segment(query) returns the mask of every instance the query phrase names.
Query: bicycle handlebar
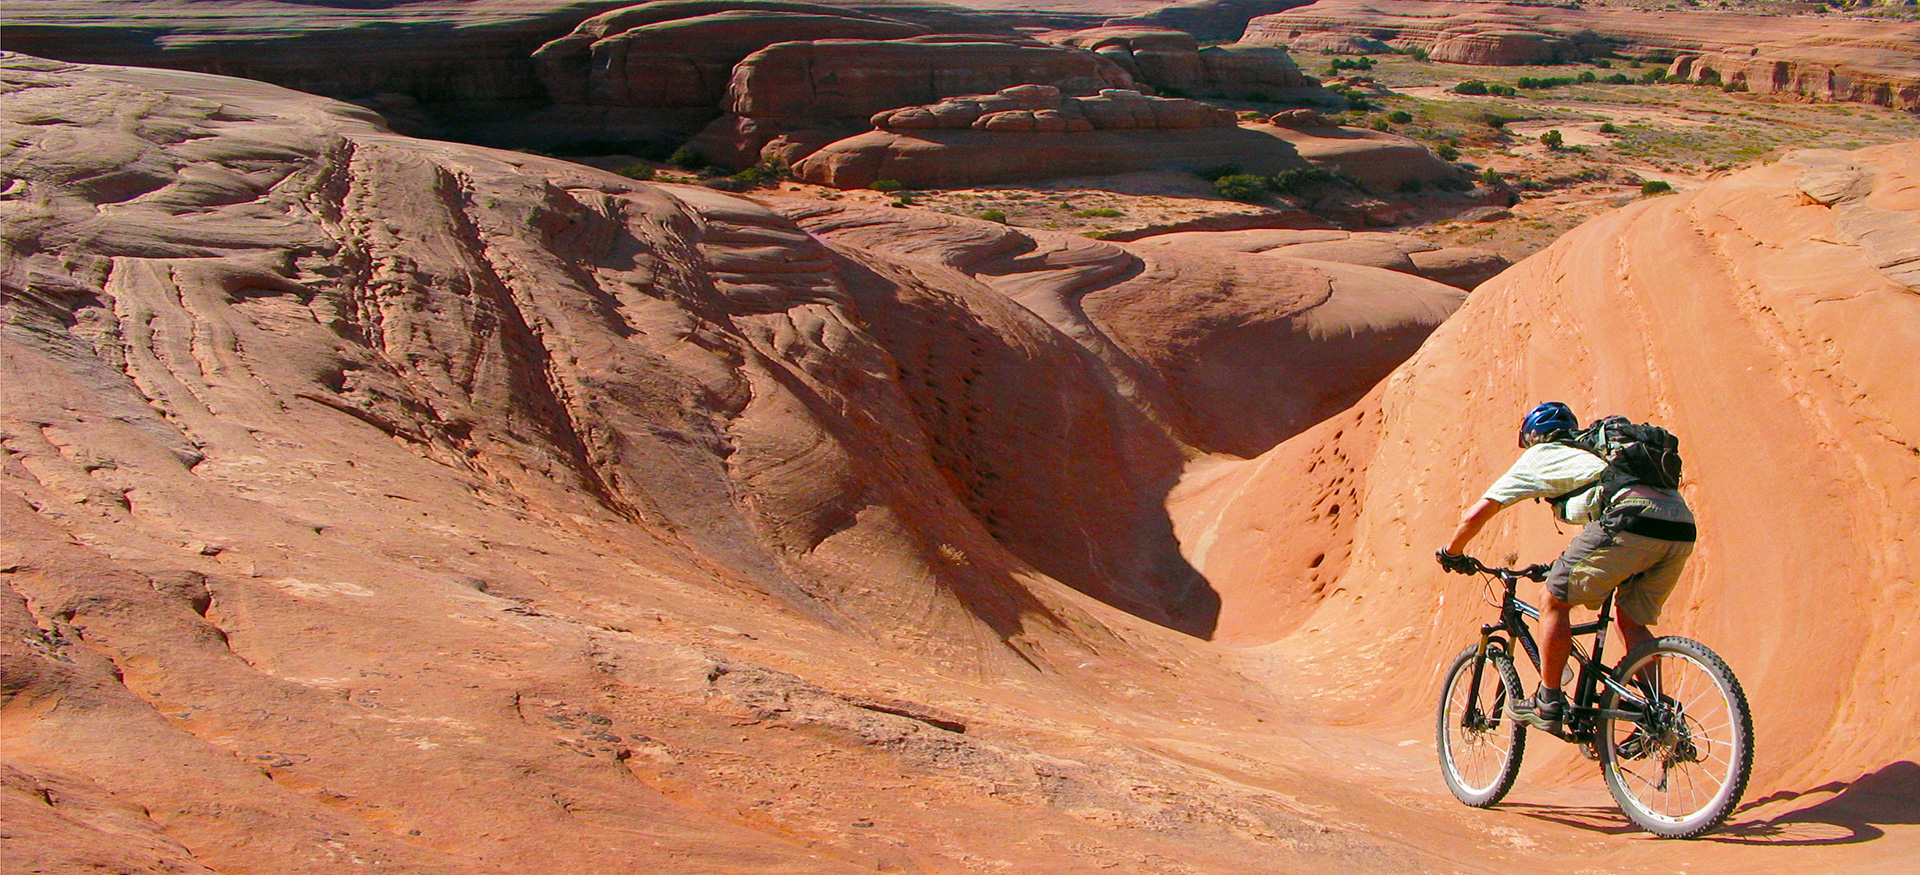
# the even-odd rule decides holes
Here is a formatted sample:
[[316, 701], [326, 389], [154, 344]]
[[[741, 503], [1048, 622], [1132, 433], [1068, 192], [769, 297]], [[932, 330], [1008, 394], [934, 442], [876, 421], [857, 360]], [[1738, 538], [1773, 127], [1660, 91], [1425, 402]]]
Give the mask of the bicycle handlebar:
[[1469, 556], [1465, 557], [1472, 567], [1467, 571], [1459, 573], [1486, 573], [1501, 577], [1509, 576], [1529, 579], [1537, 582], [1544, 581], [1551, 567], [1549, 564], [1535, 564], [1520, 569], [1489, 566], [1477, 558]]

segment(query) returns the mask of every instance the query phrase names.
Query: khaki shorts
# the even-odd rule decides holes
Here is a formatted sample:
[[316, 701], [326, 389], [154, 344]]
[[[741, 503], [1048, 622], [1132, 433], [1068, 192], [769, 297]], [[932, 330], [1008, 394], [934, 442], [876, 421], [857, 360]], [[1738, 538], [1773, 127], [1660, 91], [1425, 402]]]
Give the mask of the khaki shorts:
[[1597, 607], [1609, 593], [1620, 590], [1616, 601], [1619, 615], [1642, 626], [1657, 623], [1664, 603], [1676, 585], [1681, 571], [1694, 546], [1693, 542], [1661, 540], [1627, 532], [1613, 532], [1596, 522], [1585, 527], [1552, 566], [1546, 582], [1548, 592], [1557, 600], [1585, 607]]

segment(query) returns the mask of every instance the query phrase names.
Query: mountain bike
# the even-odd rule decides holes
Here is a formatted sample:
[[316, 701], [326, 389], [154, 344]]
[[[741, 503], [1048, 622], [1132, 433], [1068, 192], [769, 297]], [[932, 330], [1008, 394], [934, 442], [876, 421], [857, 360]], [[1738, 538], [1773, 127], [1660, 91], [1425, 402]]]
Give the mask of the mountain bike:
[[[1609, 669], [1601, 659], [1614, 599], [1608, 595], [1595, 622], [1574, 625], [1572, 657], [1579, 669], [1567, 689], [1560, 739], [1579, 745], [1589, 759], [1598, 761], [1608, 789], [1624, 814], [1638, 827], [1664, 838], [1694, 838], [1720, 825], [1739, 802], [1749, 779], [1753, 752], [1751, 717], [1743, 689], [1724, 661], [1704, 645], [1681, 636], [1658, 637], [1634, 649]], [[1528, 725], [1507, 713], [1506, 705], [1524, 697], [1512, 654], [1516, 642], [1539, 669], [1539, 651], [1525, 620], [1539, 618], [1538, 610], [1515, 596], [1518, 580], [1544, 581], [1548, 565], [1495, 569], [1473, 558], [1471, 572], [1487, 575], [1489, 604], [1499, 608], [1498, 621], [1482, 625], [1478, 642], [1466, 647], [1453, 661], [1442, 686], [1437, 725], [1438, 755], [1445, 784], [1463, 804], [1485, 808], [1497, 804], [1513, 786], [1525, 748]], [[1504, 590], [1496, 604], [1491, 597], [1496, 579]], [[1591, 635], [1590, 656], [1579, 639]]]

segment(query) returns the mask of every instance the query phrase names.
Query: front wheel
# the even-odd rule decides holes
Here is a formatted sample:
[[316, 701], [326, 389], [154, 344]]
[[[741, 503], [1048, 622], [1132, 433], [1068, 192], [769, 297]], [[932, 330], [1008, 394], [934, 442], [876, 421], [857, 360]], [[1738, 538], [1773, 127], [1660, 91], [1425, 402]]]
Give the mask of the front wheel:
[[[1693, 838], [1719, 826], [1738, 803], [1748, 782], [1753, 752], [1751, 715], [1742, 688], [1724, 661], [1705, 646], [1689, 639], [1669, 636], [1653, 640], [1631, 651], [1617, 667], [1613, 680], [1631, 690], [1644, 706], [1611, 691], [1595, 739], [1606, 784], [1621, 809], [1636, 825], [1662, 838]], [[1620, 712], [1638, 712], [1638, 717], [1623, 716]]]
[[[1510, 656], [1498, 645], [1489, 645], [1484, 662], [1480, 659], [1477, 646], [1470, 646], [1457, 656], [1444, 677], [1437, 723], [1437, 746], [1442, 775], [1447, 786], [1460, 801], [1472, 807], [1489, 807], [1499, 802], [1511, 788], [1517, 775], [1525, 745], [1525, 725], [1505, 715], [1507, 699], [1519, 697], [1520, 682]], [[1475, 664], [1483, 665], [1477, 692], [1472, 688]]]

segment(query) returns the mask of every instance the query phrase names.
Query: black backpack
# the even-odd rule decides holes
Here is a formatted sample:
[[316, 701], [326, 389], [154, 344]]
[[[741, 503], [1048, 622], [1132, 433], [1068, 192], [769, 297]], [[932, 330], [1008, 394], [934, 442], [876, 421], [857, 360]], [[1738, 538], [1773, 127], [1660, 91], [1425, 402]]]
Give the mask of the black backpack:
[[1682, 460], [1678, 450], [1679, 439], [1662, 427], [1634, 422], [1622, 416], [1614, 415], [1603, 418], [1556, 441], [1594, 454], [1606, 462], [1607, 467], [1598, 480], [1565, 494], [1549, 499], [1558, 517], [1565, 520], [1565, 504], [1573, 497], [1596, 488], [1600, 489], [1600, 508], [1602, 516], [1608, 511], [1615, 496], [1628, 487], [1642, 484], [1665, 490], [1677, 489], [1682, 475]]

